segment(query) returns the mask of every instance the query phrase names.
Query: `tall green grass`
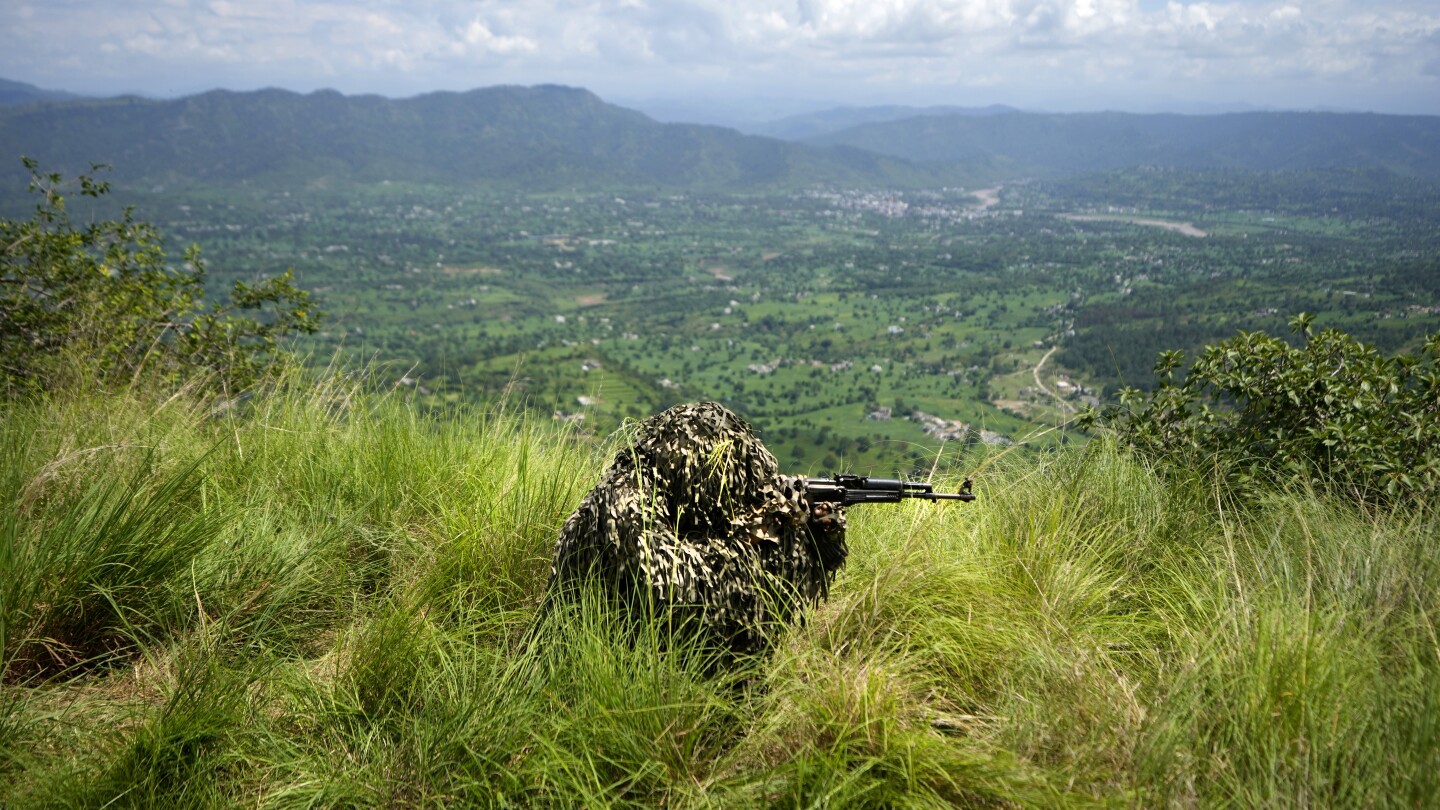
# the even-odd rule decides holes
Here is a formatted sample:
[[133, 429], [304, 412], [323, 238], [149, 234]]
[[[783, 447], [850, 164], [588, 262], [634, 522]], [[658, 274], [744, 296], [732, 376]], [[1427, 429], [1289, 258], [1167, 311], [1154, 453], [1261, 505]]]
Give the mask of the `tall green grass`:
[[1101, 441], [1056, 455], [986, 464], [975, 504], [869, 506], [851, 511], [851, 557], [827, 603], [775, 639], [771, 654], [725, 667], [663, 622], [620, 616], [600, 597], [541, 612], [551, 548], [561, 522], [597, 477], [608, 452], [515, 411], [472, 409], [433, 415], [335, 378], [316, 385], [297, 381], [237, 406], [136, 392], [6, 403], [0, 428], [0, 616], [6, 675], [0, 690], [0, 805], [151, 807], [474, 806], [478, 807], [1425, 806], [1440, 787], [1440, 652], [1435, 631], [1440, 574], [1431, 507], [1382, 514], [1299, 491], [1237, 504], [1204, 477], [1162, 479]]

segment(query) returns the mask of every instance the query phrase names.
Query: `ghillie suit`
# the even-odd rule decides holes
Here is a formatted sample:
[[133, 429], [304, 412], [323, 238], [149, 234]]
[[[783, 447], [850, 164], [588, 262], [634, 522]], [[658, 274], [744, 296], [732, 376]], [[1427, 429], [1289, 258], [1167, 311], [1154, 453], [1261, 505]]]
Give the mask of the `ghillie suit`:
[[816, 603], [828, 594], [828, 586], [847, 556], [843, 507], [806, 503], [804, 478], [778, 475], [778, 463], [746, 422], [720, 404], [707, 402], [679, 405], [641, 422], [632, 445], [618, 452], [597, 486], [583, 500], [561, 529], [552, 569], [551, 594], [563, 597], [588, 578], [630, 608], [651, 608], [683, 623], [696, 621], [708, 639], [735, 653], [757, 652], [766, 646], [767, 628], [788, 621], [799, 607]]

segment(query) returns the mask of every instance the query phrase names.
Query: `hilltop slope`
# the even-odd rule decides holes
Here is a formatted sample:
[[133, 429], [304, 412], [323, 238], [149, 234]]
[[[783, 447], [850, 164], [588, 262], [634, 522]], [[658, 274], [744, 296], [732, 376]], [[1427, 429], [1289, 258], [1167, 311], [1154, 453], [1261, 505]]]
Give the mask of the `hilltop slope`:
[[710, 671], [702, 652], [658, 623], [621, 621], [597, 600], [581, 610], [540, 610], [558, 526], [594, 481], [605, 454], [571, 442], [549, 424], [469, 409], [425, 416], [397, 397], [375, 398], [335, 382], [298, 380], [288, 392], [262, 394], [222, 414], [194, 395], [86, 395], [0, 404], [0, 549], [0, 640], [0, 806], [243, 807], [302, 804], [366, 807], [913, 807], [1268, 806], [1419, 807], [1436, 795], [1440, 677], [1432, 629], [1440, 604], [1435, 512], [1378, 513], [1300, 493], [1275, 495], [1239, 509], [1200, 476], [1165, 480], [1102, 443], [1032, 459], [955, 459], [977, 475], [977, 503], [872, 505], [850, 512], [851, 554], [826, 603], [777, 638], [773, 654], [725, 672]]

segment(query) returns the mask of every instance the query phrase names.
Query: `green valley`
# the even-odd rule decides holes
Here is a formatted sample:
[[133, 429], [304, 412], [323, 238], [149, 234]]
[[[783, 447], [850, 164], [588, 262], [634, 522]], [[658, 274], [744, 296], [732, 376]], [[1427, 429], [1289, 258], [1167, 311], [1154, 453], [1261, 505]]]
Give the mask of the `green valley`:
[[1415, 341], [1440, 324], [1435, 270], [1440, 242], [1432, 228], [1440, 202], [1435, 185], [1415, 180], [1380, 186], [1372, 174], [1344, 172], [1263, 173], [1136, 170], [1050, 181], [1022, 180], [988, 190], [885, 191], [826, 189], [764, 194], [554, 192], [545, 195], [391, 183], [342, 191], [229, 189], [183, 195], [168, 191], [134, 197], [176, 243], [202, 245], [217, 283], [293, 266], [331, 315], [309, 347], [317, 364], [342, 356], [382, 362], [388, 379], [434, 408], [504, 396], [600, 436], [629, 419], [686, 399], [717, 398], [756, 421], [787, 466], [816, 472], [840, 466], [919, 467], [973, 443], [1021, 441], [1042, 445], [1073, 438], [1053, 428], [1119, 384], [1146, 385], [1159, 350], [1197, 347], [1248, 328], [1283, 333], [1286, 319], [1303, 310], [1391, 351]]
[[[1044, 446], [1074, 440], [1068, 419], [1124, 385], [1146, 386], [1161, 349], [1193, 349], [1246, 328], [1282, 333], [1289, 317], [1306, 310], [1388, 351], [1410, 346], [1440, 323], [1440, 182], [1435, 178], [1437, 120], [1424, 117], [1259, 113], [1234, 116], [1039, 115], [1002, 108], [915, 110], [913, 117], [865, 123], [869, 116], [904, 116], [905, 107], [841, 112], [776, 124], [777, 132], [829, 128], [822, 147], [694, 125], [662, 124], [573, 87], [493, 87], [397, 100], [323, 92], [208, 93], [164, 102], [132, 98], [21, 105], [0, 109], [0, 149], [33, 154], [47, 170], [80, 171], [92, 160], [114, 162], [115, 196], [158, 225], [176, 259], [191, 242], [202, 247], [215, 288], [292, 268], [331, 316], [305, 347], [315, 364], [375, 364], [379, 375], [433, 409], [504, 399], [598, 436], [679, 400], [718, 399], [754, 420], [791, 469], [817, 472], [841, 467], [924, 468], [976, 444]], [[6, 212], [28, 207], [19, 179], [0, 194]]]

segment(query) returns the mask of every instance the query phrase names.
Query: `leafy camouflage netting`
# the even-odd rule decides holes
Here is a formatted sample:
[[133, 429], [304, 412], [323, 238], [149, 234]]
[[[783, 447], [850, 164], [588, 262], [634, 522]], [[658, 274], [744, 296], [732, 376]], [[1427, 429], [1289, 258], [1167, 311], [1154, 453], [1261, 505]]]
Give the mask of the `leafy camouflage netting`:
[[562, 527], [552, 569], [551, 590], [564, 595], [587, 576], [593, 576], [606, 590], [631, 605], [652, 604], [674, 615], [699, 619], [707, 632], [735, 652], [757, 651], [765, 646], [767, 625], [787, 621], [798, 607], [819, 602], [846, 556], [844, 515], [841, 507], [805, 502], [805, 478], [779, 475], [777, 461], [744, 420], [717, 403], [696, 403], [677, 406], [641, 422], [634, 443], [618, 453], [597, 485]]

